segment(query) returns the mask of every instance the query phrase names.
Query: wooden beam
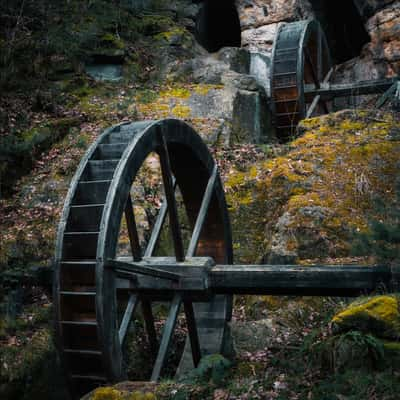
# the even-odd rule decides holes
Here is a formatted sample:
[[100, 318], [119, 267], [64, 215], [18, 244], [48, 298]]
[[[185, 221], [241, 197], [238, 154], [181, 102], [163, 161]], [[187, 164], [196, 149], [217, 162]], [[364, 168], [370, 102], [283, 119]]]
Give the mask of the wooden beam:
[[383, 266], [355, 266], [351, 265], [333, 266], [261, 265], [231, 265], [221, 266], [217, 265], [211, 269], [209, 275], [209, 284], [212, 292], [224, 294], [260, 294], [326, 296], [353, 296], [374, 291], [380, 288], [390, 288], [392, 274], [390, 268]]
[[140, 244], [135, 218], [132, 200], [131, 196], [129, 193], [127, 200], [125, 208], [125, 217], [127, 225], [128, 232], [131, 250], [134, 261], [140, 261], [142, 257], [141, 256], [141, 251]]
[[176, 200], [172, 180], [172, 174], [167, 144], [161, 128], [157, 131], [160, 146], [159, 147], [159, 155], [166, 199], [168, 204], [168, 208], [170, 227], [174, 245], [175, 254], [177, 261], [183, 261], [185, 257], [184, 254], [183, 242], [179, 222]]
[[166, 360], [175, 327], [180, 308], [182, 301], [182, 294], [176, 294], [173, 299], [168, 317], [165, 324], [164, 328], [161, 342], [156, 361], [152, 372], [151, 379], [152, 382], [156, 382], [159, 380], [162, 368]]
[[328, 100], [337, 97], [345, 97], [357, 95], [379, 94], [384, 92], [391, 87], [393, 83], [398, 79], [396, 78], [389, 78], [378, 80], [362, 81], [354, 83], [334, 84], [325, 83], [318, 89], [313, 85], [305, 85], [305, 94], [311, 98], [317, 95], [321, 96], [322, 100]]
[[208, 181], [199, 212], [192, 235], [191, 239], [186, 256], [189, 257], [193, 257], [197, 249], [198, 244], [200, 236], [207, 214], [208, 210], [212, 197], [215, 185], [216, 179], [218, 175], [218, 169], [216, 164], [213, 169], [212, 173]]
[[138, 303], [137, 296], [133, 294], [131, 294], [129, 298], [125, 312], [119, 328], [119, 340], [121, 345], [122, 345], [126, 336], [130, 322], [134, 313]]

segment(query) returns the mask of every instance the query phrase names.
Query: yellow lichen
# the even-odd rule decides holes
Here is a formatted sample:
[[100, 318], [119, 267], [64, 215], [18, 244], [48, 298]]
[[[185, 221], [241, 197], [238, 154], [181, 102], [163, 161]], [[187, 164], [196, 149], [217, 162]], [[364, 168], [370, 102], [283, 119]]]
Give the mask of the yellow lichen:
[[361, 122], [355, 122], [348, 119], [345, 119], [340, 125], [340, 129], [347, 131], [358, 131], [364, 128], [365, 126], [365, 124]]
[[288, 209], [291, 210], [298, 209], [307, 206], [314, 206], [319, 205], [319, 206], [324, 204], [319, 195], [319, 194], [312, 192], [308, 193], [299, 195], [295, 195], [291, 197], [288, 203]]
[[175, 37], [183, 36], [187, 36], [189, 32], [185, 29], [181, 27], [176, 27], [172, 29], [171, 30], [162, 32], [153, 37], [157, 40], [164, 40], [169, 42]]
[[173, 87], [160, 92], [160, 97], [172, 97], [182, 99], [186, 99], [190, 97], [191, 96], [191, 92], [186, 88], [178, 87]]
[[222, 89], [223, 87], [223, 85], [219, 85], [203, 84], [198, 84], [193, 87], [195, 93], [199, 95], [206, 96], [210, 91], [211, 90], [215, 90]]
[[176, 105], [172, 110], [171, 109], [172, 113], [175, 117], [184, 119], [189, 117], [191, 113], [191, 109], [189, 106], [181, 105]]

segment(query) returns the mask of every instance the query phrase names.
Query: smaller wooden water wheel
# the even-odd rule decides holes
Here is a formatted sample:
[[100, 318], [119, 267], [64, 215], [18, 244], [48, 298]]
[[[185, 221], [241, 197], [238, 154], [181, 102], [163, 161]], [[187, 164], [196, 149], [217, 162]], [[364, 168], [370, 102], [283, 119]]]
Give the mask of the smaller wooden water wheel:
[[[186, 347], [192, 350], [183, 354], [181, 365], [188, 354], [193, 356], [192, 364], [196, 365], [203, 354], [221, 353], [224, 346], [226, 323], [231, 313], [231, 295], [212, 295], [204, 289], [198, 296], [203, 303], [194, 303], [197, 294], [186, 295], [180, 286], [179, 273], [191, 268], [190, 278], [184, 283], [196, 293], [196, 281], [204, 288], [204, 271], [213, 260], [223, 264], [232, 264], [232, 250], [230, 226], [222, 187], [215, 162], [200, 137], [185, 123], [175, 120], [164, 120], [153, 122], [138, 122], [119, 125], [106, 130], [90, 148], [82, 160], [70, 186], [59, 227], [56, 253], [54, 295], [57, 345], [73, 395], [77, 397], [102, 384], [126, 379], [124, 345], [133, 315], [140, 303], [147, 337], [142, 340], [151, 348], [146, 360], [151, 366], [149, 379], [157, 381], [162, 373], [181, 305], [185, 313], [189, 340]], [[139, 237], [132, 198], [132, 186], [144, 162], [152, 154], [158, 156], [165, 195], [165, 199], [150, 230], [149, 239], [144, 248]], [[167, 219], [169, 224], [173, 253], [155, 257], [163, 225]], [[185, 250], [176, 198], [177, 189], [181, 195], [190, 230], [189, 244]], [[153, 307], [156, 302], [170, 302], [169, 312], [165, 315], [162, 333], [158, 338], [154, 321]], [[125, 218], [131, 252], [130, 257], [118, 257], [117, 249], [121, 234], [121, 223]], [[136, 292], [139, 279], [141, 291]], [[157, 268], [162, 264], [164, 269]]]
[[275, 41], [272, 55], [271, 86], [272, 104], [276, 130], [278, 138], [283, 141], [287, 140], [295, 136], [297, 126], [300, 120], [310, 116], [314, 113], [329, 113], [329, 102], [316, 95], [308, 96], [305, 89], [310, 86], [319, 89], [322, 83], [329, 81], [332, 71], [332, 67], [330, 53], [325, 35], [317, 20], [306, 20], [281, 25], [278, 30]]

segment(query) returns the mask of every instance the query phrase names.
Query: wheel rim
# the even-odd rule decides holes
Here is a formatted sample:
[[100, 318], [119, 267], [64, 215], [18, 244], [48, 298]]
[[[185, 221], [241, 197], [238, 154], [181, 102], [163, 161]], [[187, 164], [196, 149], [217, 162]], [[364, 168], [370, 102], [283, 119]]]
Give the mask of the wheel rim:
[[[81, 164], [71, 185], [59, 230], [56, 258], [55, 299], [58, 346], [72, 387], [79, 395], [108, 380], [114, 381], [123, 378], [122, 355], [117, 318], [117, 306], [115, 276], [105, 265], [107, 260], [115, 259], [120, 225], [132, 183], [145, 159], [151, 152], [160, 151], [160, 137], [165, 139], [172, 172], [182, 193], [189, 220], [193, 228], [196, 221], [206, 188], [215, 168], [215, 164], [206, 146], [201, 139], [188, 125], [176, 120], [129, 124], [112, 128], [104, 133], [88, 152]], [[232, 264], [232, 251], [229, 221], [220, 179], [217, 175], [208, 212], [198, 243], [196, 256], [209, 256], [219, 263]], [[218, 314], [219, 324], [214, 333], [218, 338], [211, 349], [201, 348], [206, 352], [220, 352], [223, 345], [225, 326], [231, 311], [231, 298], [226, 296], [217, 296], [211, 303], [195, 305], [195, 313], [202, 313], [207, 307], [209, 315]], [[101, 161], [103, 170], [96, 174], [103, 180], [87, 181], [88, 171], [96, 161]], [[199, 342], [205, 341], [201, 330], [208, 328], [198, 320]], [[90, 218], [82, 219], [83, 211], [90, 213]], [[70, 232], [78, 228], [79, 232]], [[82, 272], [84, 265], [87, 272]]]
[[329, 112], [329, 104], [318, 99], [308, 98], [305, 94], [305, 85], [313, 85], [318, 88], [322, 82], [329, 79], [332, 65], [330, 54], [325, 35], [318, 21], [314, 20], [308, 20], [284, 24], [279, 27], [274, 45], [272, 57], [271, 83], [272, 103], [276, 129], [278, 138], [282, 141], [286, 141], [296, 135], [296, 129], [299, 121], [316, 113]]

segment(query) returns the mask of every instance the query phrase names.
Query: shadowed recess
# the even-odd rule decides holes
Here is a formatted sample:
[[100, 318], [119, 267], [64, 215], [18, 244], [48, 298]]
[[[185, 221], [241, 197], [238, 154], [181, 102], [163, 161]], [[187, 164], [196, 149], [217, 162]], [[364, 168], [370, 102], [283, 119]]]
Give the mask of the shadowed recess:
[[241, 32], [239, 16], [235, 5], [234, 0], [205, 0], [203, 1], [195, 0], [196, 3], [202, 3], [202, 6], [197, 16], [195, 37], [197, 41], [209, 52], [215, 52], [224, 47], [241, 47]]
[[311, 0], [315, 14], [327, 36], [328, 41], [334, 63], [340, 63], [348, 60], [360, 55], [363, 46], [371, 40], [364, 26], [362, 18], [355, 4], [352, 0]]

